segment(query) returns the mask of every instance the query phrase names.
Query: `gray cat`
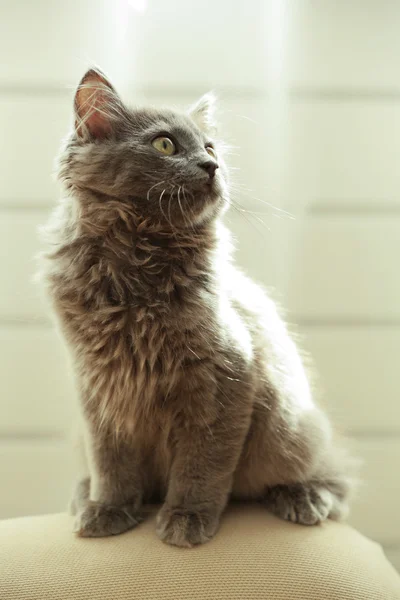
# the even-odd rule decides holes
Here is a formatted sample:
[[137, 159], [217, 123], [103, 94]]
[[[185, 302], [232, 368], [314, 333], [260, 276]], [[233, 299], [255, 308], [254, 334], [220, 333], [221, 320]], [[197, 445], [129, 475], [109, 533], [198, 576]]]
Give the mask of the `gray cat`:
[[44, 256], [44, 277], [60, 326], [72, 356], [82, 408], [82, 434], [88, 467], [87, 476], [79, 481], [72, 505], [78, 535], [90, 537], [119, 534], [137, 525], [142, 520], [144, 502], [164, 502], [157, 519], [157, 532], [163, 542], [188, 547], [211, 540], [229, 499], [255, 499], [281, 518], [308, 525], [345, 515], [351, 485], [344, 452], [336, 447], [328, 420], [314, 404], [301, 360], [271, 299], [233, 265], [229, 255], [229, 236], [219, 219], [229, 204], [228, 176], [220, 148], [212, 137], [212, 98], [206, 95], [187, 114], [169, 110], [127, 109], [102, 72], [92, 69], [83, 78], [75, 95], [75, 127], [66, 142], [59, 162], [59, 175], [66, 192], [44, 231], [50, 248]]

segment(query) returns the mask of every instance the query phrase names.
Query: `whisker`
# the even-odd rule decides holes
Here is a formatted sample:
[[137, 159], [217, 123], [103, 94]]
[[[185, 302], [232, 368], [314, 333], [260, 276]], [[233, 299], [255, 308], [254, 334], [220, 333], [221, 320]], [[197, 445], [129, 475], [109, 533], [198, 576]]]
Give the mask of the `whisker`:
[[162, 184], [166, 182], [166, 180], [162, 180], [164, 181], [159, 181], [157, 182], [148, 189], [147, 194], [146, 196], [148, 201], [150, 201], [150, 197], [149, 197], [151, 190], [157, 186]]
[[164, 188], [161, 193], [159, 199], [159, 205], [161, 213], [165, 219], [166, 221], [167, 219], [167, 218], [163, 210], [162, 205], [162, 200], [163, 196], [166, 191], [166, 188]]
[[180, 192], [183, 187], [179, 186], [178, 191], [178, 193], [177, 198], [180, 209], [185, 225], [187, 224], [187, 220], [183, 210], [180, 198]]
[[249, 194], [247, 192], [252, 190], [248, 190], [250, 189], [245, 190], [240, 184], [236, 183], [236, 185], [231, 183], [231, 189], [237, 188], [237, 192], [244, 195], [249, 199], [254, 200], [263, 204], [274, 210], [275, 210], [287, 217], [295, 220], [296, 216], [289, 212], [265, 200]]
[[171, 203], [175, 189], [175, 185], [174, 184], [172, 192], [170, 195], [169, 201], [168, 204], [168, 211], [169, 221], [168, 221], [172, 229], [174, 229], [172, 224], [171, 221]]
[[194, 197], [191, 191], [189, 190], [185, 190], [184, 193], [185, 200], [187, 203], [187, 208], [189, 211], [192, 218], [191, 222], [192, 224], [192, 228], [194, 231], [194, 224], [195, 216], [193, 211], [191, 207], [190, 208], [190, 203], [187, 201], [186, 196], [186, 192], [189, 194], [193, 201]]
[[[231, 201], [231, 205], [234, 210], [253, 228], [254, 228], [258, 235], [265, 237], [265, 227], [271, 233], [271, 229], [267, 226], [265, 222], [258, 217], [254, 215], [247, 215], [247, 212], [235, 205], [235, 203]], [[260, 222], [264, 230], [260, 230], [255, 223], [251, 220], [250, 216]]]

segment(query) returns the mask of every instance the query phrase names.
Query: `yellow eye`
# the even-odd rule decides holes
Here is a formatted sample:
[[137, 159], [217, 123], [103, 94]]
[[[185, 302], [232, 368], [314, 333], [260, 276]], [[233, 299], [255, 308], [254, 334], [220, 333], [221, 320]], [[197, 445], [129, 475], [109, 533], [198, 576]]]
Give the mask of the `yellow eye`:
[[153, 140], [152, 144], [154, 148], [164, 155], [169, 156], [175, 154], [176, 148], [174, 144], [168, 137], [160, 136]]
[[215, 150], [212, 146], [206, 146], [205, 149], [208, 154], [216, 160], [217, 158], [217, 154]]

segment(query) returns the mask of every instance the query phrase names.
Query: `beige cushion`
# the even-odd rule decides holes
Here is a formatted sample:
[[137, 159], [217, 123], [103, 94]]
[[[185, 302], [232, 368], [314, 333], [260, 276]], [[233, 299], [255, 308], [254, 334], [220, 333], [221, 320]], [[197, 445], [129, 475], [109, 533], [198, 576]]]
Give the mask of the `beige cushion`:
[[98, 539], [78, 539], [72, 532], [72, 519], [64, 514], [16, 519], [0, 522], [0, 600], [129, 600], [133, 599], [148, 600], [257, 600], [262, 599], [285, 600], [400, 600], [400, 578], [385, 558], [380, 547], [346, 525], [330, 522], [318, 527], [309, 528], [284, 522], [272, 516], [260, 506], [245, 505], [231, 507], [225, 516], [219, 533], [212, 542], [194, 549], [182, 549], [166, 546], [156, 538], [153, 516], [135, 530], [117, 537]]

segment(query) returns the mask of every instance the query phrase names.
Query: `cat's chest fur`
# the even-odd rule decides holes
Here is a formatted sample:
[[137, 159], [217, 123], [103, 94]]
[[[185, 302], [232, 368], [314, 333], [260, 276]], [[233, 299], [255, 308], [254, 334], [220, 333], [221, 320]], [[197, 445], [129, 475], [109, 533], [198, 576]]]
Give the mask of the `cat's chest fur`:
[[193, 264], [186, 265], [162, 263], [157, 266], [150, 261], [143, 265], [112, 261], [100, 253], [96, 257], [91, 252], [86, 262], [79, 265], [73, 261], [64, 264], [53, 277], [53, 292], [64, 329], [71, 346], [79, 373], [86, 410], [91, 413], [92, 418], [100, 423], [112, 423], [117, 431], [132, 433], [150, 418], [162, 420], [161, 411], [175, 411], [174, 399], [187, 365], [192, 366], [194, 361], [208, 359], [214, 333], [213, 295], [207, 277]]

